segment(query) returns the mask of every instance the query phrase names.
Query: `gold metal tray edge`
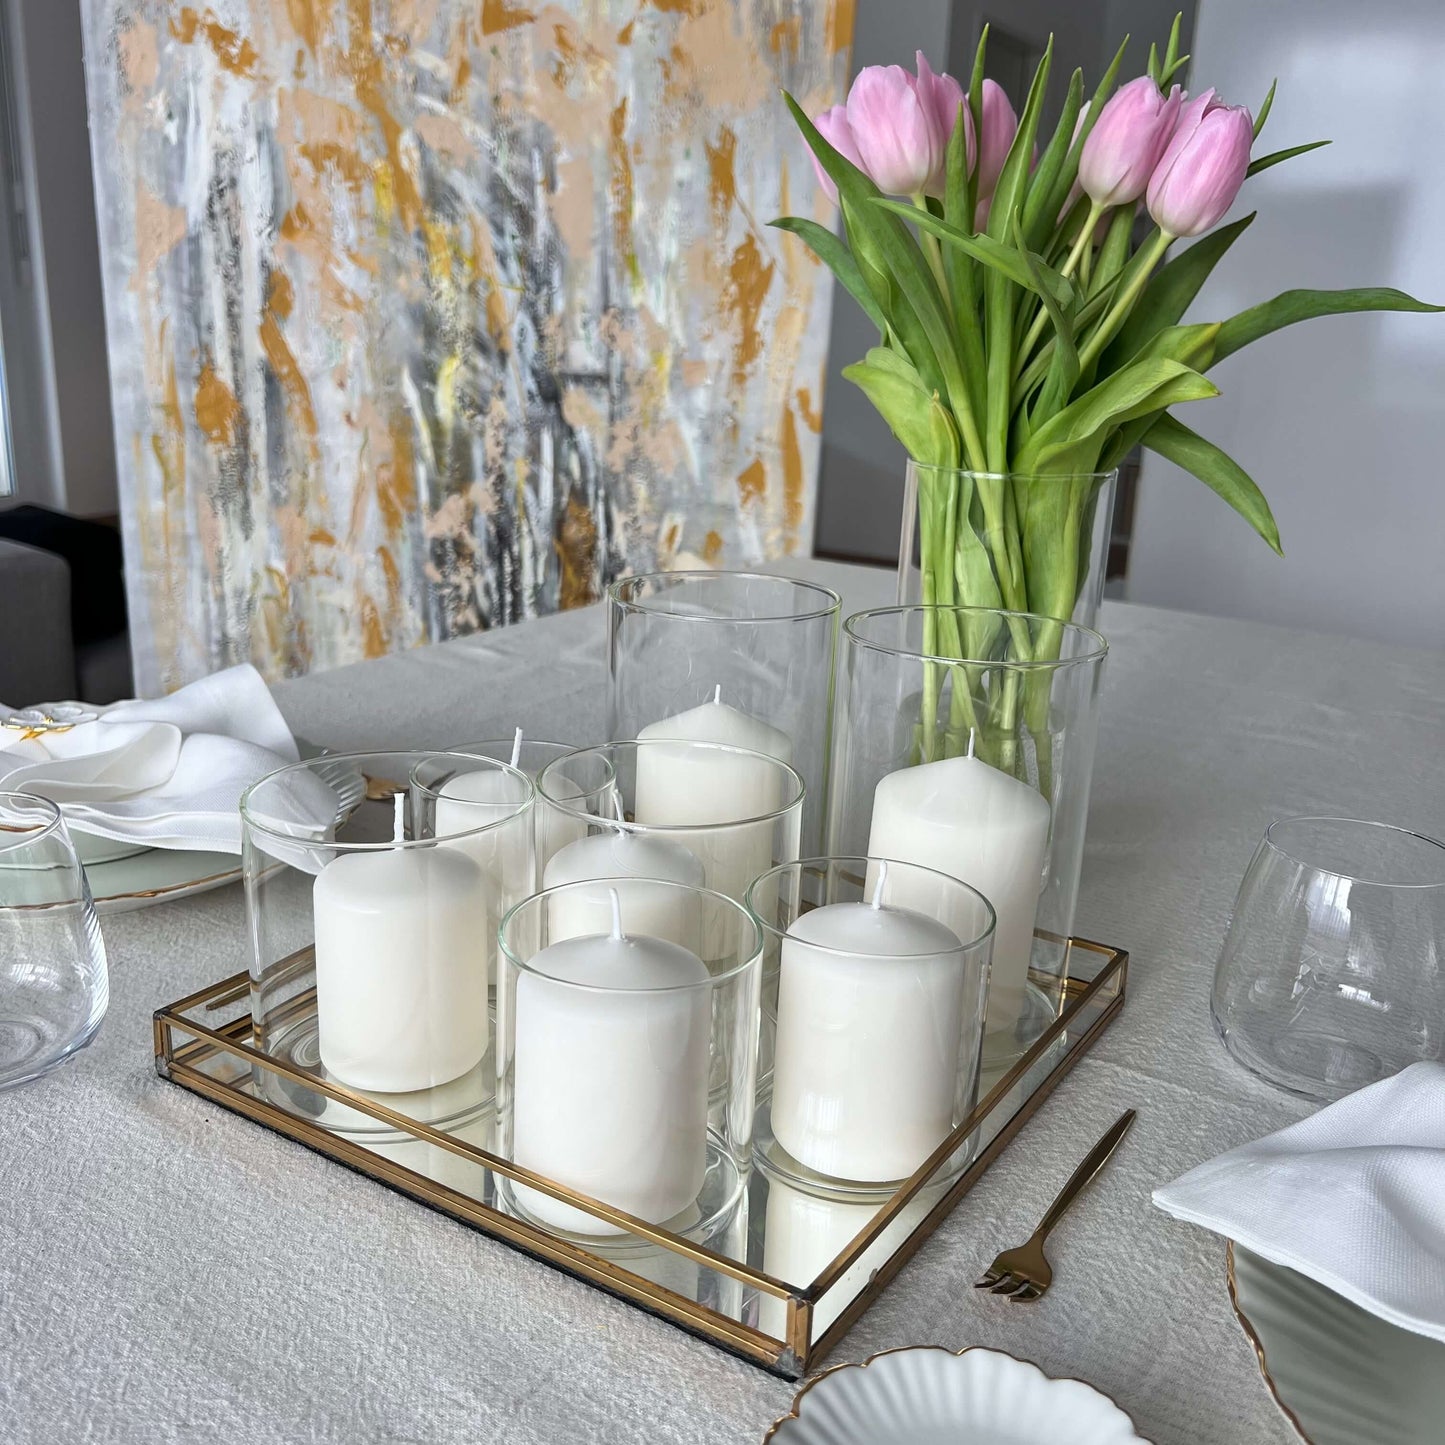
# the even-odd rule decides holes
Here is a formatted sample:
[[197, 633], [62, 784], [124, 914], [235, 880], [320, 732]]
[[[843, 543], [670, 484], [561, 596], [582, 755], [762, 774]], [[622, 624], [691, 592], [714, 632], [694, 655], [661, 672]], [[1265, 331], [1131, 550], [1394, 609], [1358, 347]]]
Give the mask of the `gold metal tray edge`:
[[[374, 1106], [360, 1096], [319, 1083], [319, 1090], [422, 1141], [436, 1144], [496, 1173], [541, 1187], [546, 1193], [623, 1224], [632, 1233], [788, 1303], [786, 1337], [783, 1342], [655, 1283], [550, 1232], [453, 1189], [198, 1069], [196, 1063], [219, 1052], [241, 1060], [263, 1058], [241, 1040], [246, 1031], [239, 1022], [215, 1030], [184, 1016], [191, 1009], [217, 1010], [244, 997], [249, 976], [234, 974], [154, 1012], [155, 1068], [162, 1078], [290, 1139], [536, 1259], [645, 1310], [753, 1364], [793, 1381], [813, 1371], [971, 1188], [1123, 1007], [1126, 992], [1128, 952], [1075, 937], [1069, 947], [1105, 956], [1106, 961], [1088, 983], [1065, 977], [1063, 1007], [1052, 1025], [909, 1180], [904, 1180], [873, 1222], [801, 1293], [757, 1270], [578, 1195], [476, 1147]], [[955, 1149], [997, 1109], [1017, 1080], [1051, 1048], [1085, 1007], [1111, 986], [1115, 992], [1083, 1035], [1071, 1041], [1045, 1076], [819, 1338], [808, 1342], [813, 1305], [867, 1250]]]

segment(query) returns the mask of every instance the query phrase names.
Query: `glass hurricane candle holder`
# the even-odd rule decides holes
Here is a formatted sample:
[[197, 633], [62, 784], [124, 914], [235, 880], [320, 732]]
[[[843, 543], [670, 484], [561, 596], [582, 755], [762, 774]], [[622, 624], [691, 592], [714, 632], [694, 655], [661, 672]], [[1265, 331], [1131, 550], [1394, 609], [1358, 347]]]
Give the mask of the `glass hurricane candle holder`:
[[973, 885], [989, 899], [997, 915], [988, 1009], [987, 1070], [1019, 1056], [1057, 1014], [1067, 939], [1072, 932], [1096, 739], [1099, 691], [1107, 645], [1098, 632], [1046, 617], [978, 608], [898, 607], [855, 614], [844, 624], [845, 677], [830, 812], [830, 852], [888, 857], [939, 869]]
[[[579, 933], [578, 918], [592, 909], [592, 884], [584, 882], [546, 889], [514, 907], [503, 921], [497, 1011], [497, 1148], [500, 1156], [562, 1187], [558, 1194], [526, 1182], [499, 1181], [508, 1206], [554, 1230], [582, 1235], [621, 1234], [627, 1230], [568, 1199], [568, 1193], [693, 1237], [709, 1237], [738, 1207], [750, 1152], [756, 1081], [761, 934], [756, 920], [736, 901], [692, 884], [632, 878], [612, 884], [607, 927]], [[658, 918], [670, 921], [665, 935], [651, 931]]]
[[[493, 759], [516, 767], [535, 783], [542, 772], [548, 765], [576, 751], [578, 745], [522, 736], [519, 748], [516, 737], [492, 739], [456, 745], [454, 751]], [[538, 868], [565, 844], [585, 835], [585, 828], [574, 816], [563, 813], [538, 796], [534, 804], [534, 824], [536, 859]], [[564, 765], [554, 776], [553, 786], [559, 795], [575, 803], [582, 797], [583, 789], [570, 781]]]
[[[495, 970], [496, 930], [502, 913], [533, 889], [533, 785], [525, 775], [496, 760], [450, 752], [388, 752], [324, 756], [288, 766], [259, 781], [242, 796], [243, 862], [250, 937], [252, 1018], [256, 1047], [296, 1068], [440, 1128], [469, 1127], [494, 1095], [488, 987]], [[299, 1082], [265, 1071], [278, 1102], [338, 1130], [370, 1131], [375, 1122]]]
[[766, 574], [697, 571], [649, 574], [620, 579], [608, 591], [609, 731], [614, 738], [680, 737], [745, 747], [774, 754], [797, 769], [808, 789], [802, 824], [802, 846], [811, 851], [821, 848], [831, 740], [835, 656], [840, 600], [836, 593], [816, 584]]
[[748, 904], [764, 930], [764, 1017], [775, 1028], [768, 1132], [804, 1181], [820, 1177], [878, 1185], [908, 1177], [923, 1164], [976, 1105], [995, 911], [981, 893], [947, 874], [904, 862], [863, 857], [827, 857], [796, 861], [762, 876], [751, 887]]
[[[797, 858], [805, 793], [802, 779], [791, 766], [765, 753], [706, 742], [653, 739], [605, 744], [576, 751], [545, 767], [537, 784], [541, 803], [585, 829], [585, 836], [545, 859], [539, 870], [543, 887], [606, 878], [660, 878], [715, 890], [741, 903], [752, 880], [777, 865]], [[609, 917], [606, 889], [599, 885], [574, 897], [579, 931], [604, 931]], [[668, 921], [658, 918], [649, 926], [667, 937]]]

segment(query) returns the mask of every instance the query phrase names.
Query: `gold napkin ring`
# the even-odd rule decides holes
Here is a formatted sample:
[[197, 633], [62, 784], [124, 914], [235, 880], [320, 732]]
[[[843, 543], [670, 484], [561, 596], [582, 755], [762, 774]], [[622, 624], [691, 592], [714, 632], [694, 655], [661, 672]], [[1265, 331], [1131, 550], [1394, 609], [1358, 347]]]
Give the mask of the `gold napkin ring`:
[[32, 741], [46, 734], [67, 732], [83, 723], [95, 721], [100, 713], [74, 702], [42, 704], [15, 711], [0, 726], [5, 729], [22, 732], [21, 742]]

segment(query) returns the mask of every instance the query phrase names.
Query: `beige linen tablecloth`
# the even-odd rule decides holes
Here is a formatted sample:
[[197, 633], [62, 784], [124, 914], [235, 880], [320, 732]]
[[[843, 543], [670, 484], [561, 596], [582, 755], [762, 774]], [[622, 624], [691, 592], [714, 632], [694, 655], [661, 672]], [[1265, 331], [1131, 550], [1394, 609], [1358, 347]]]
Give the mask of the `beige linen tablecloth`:
[[[156, 1078], [151, 1065], [151, 1010], [247, 964], [241, 890], [235, 887], [105, 921], [113, 1000], [98, 1042], [64, 1070], [0, 1099], [0, 1438], [8, 1442], [448, 1442], [559, 1445], [588, 1441], [751, 1445], [789, 1404], [794, 1388]], [[1303, 1116], [1306, 1107], [1258, 1083], [1227, 1059], [1207, 1016], [1211, 969], [1235, 888], [1263, 827], [1278, 814], [1328, 812], [1382, 817], [1437, 834], [1445, 829], [1445, 657], [1275, 628], [1110, 604], [1102, 622], [1111, 642], [1078, 931], [1131, 949], [1130, 998], [1123, 1015], [833, 1355], [837, 1361], [908, 1343], [994, 1345], [1107, 1390], [1157, 1445], [1241, 1445], [1294, 1438], [1266, 1392], [1227, 1299], [1223, 1241], [1165, 1217], [1149, 1203], [1150, 1188], [1211, 1155]], [[595, 608], [284, 684], [277, 696], [293, 730], [332, 747], [437, 746], [512, 730], [581, 742], [603, 739], [605, 700], [602, 611]], [[1075, 1161], [1125, 1106], [1140, 1111], [1133, 1135], [1054, 1237], [1055, 1289], [1027, 1308], [973, 1292], [969, 1283], [999, 1247], [1022, 1240]], [[891, 600], [887, 573], [802, 563], [793, 570], [840, 588], [847, 611]]]

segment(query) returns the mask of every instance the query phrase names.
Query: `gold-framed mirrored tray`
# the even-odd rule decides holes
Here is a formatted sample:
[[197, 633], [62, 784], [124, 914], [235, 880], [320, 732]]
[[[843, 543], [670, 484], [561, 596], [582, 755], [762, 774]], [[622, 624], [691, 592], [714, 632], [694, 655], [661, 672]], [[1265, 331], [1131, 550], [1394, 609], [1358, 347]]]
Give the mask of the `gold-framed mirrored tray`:
[[[302, 1049], [261, 1050], [253, 1023], [250, 975], [231, 976], [155, 1012], [155, 1064], [160, 1076], [413, 1197], [491, 1236], [667, 1319], [738, 1356], [792, 1380], [816, 1367], [1093, 1043], [1124, 1003], [1128, 955], [1121, 950], [1074, 938], [1067, 945], [1065, 981], [1041, 980], [1060, 1001], [1054, 1022], [1006, 1073], [981, 1081], [978, 1104], [913, 1176], [887, 1186], [863, 1186], [814, 1176], [782, 1152], [766, 1131], [766, 1094], [759, 1098], [760, 1135], [735, 1187], [704, 1189], [700, 1208], [663, 1226], [647, 1224], [491, 1154], [491, 1092], [480, 1075], [416, 1095], [367, 1095], [328, 1080]], [[295, 957], [296, 992], [283, 1004], [293, 1030], [269, 998], [266, 1016], [271, 1036], [307, 1036], [316, 1011], [309, 948]], [[595, 1222], [596, 1232], [566, 1235], [539, 1222], [516, 1202], [532, 1190], [574, 1206]]]

